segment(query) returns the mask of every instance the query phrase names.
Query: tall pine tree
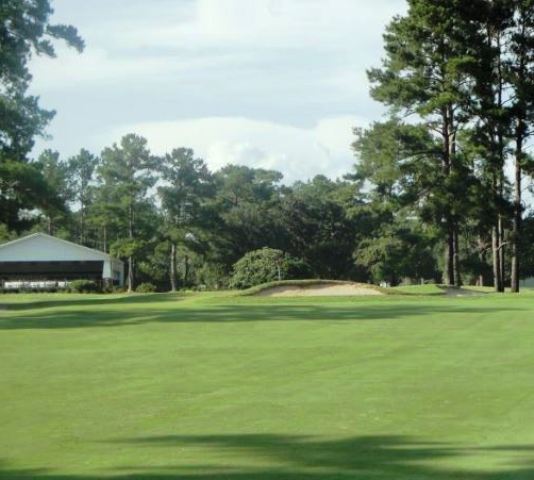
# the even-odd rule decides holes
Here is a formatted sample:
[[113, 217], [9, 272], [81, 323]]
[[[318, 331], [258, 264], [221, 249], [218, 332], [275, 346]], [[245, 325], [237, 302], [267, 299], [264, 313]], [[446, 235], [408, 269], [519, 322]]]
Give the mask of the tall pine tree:
[[135, 260], [137, 252], [143, 247], [142, 240], [137, 234], [136, 224], [138, 212], [147, 201], [147, 191], [155, 184], [156, 178], [151, 172], [154, 166], [154, 162], [147, 147], [147, 140], [134, 134], [128, 134], [121, 139], [120, 143], [104, 149], [101, 156], [102, 161], [98, 169], [99, 173], [105, 184], [109, 195], [109, 199], [114, 203], [116, 210], [123, 222], [124, 235], [115, 246], [116, 253], [128, 259], [128, 291], [132, 292], [135, 287]]

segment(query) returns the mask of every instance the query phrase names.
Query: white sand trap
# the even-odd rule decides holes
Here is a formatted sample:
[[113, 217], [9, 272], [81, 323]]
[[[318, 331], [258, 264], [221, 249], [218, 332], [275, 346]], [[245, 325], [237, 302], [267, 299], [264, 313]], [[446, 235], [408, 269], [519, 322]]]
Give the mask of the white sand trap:
[[259, 296], [276, 297], [290, 297], [333, 296], [368, 296], [385, 295], [381, 291], [361, 284], [319, 284], [315, 285], [300, 286], [296, 285], [279, 286], [265, 289], [256, 294]]

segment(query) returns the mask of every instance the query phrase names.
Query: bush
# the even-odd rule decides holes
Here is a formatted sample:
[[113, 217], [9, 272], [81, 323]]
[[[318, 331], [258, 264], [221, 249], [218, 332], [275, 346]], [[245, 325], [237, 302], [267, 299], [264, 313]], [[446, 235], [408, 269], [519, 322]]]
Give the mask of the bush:
[[230, 278], [229, 273], [223, 264], [218, 264], [206, 263], [196, 269], [196, 278], [197, 284], [204, 286], [203, 290], [216, 290], [228, 288], [228, 283]]
[[145, 282], [137, 286], [136, 291], [138, 293], [152, 293], [156, 292], [157, 289], [155, 285], [151, 283]]
[[229, 285], [233, 288], [243, 289], [264, 283], [280, 280], [284, 280], [306, 278], [309, 274], [310, 269], [306, 263], [299, 259], [292, 257], [286, 253], [279, 250], [267, 248], [252, 251], [244, 255], [233, 267], [233, 274]]
[[68, 291], [72, 293], [95, 293], [100, 291], [100, 289], [96, 282], [90, 280], [80, 279], [81, 280], [76, 280], [69, 282]]

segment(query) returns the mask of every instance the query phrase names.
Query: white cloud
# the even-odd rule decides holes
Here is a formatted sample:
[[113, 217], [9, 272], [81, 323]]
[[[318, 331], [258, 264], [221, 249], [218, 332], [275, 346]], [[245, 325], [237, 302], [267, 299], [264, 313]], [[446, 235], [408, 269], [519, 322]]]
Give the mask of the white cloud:
[[[186, 48], [193, 47], [229, 47], [244, 46], [248, 48], [298, 48], [314, 46], [322, 48], [341, 47], [358, 49], [370, 44], [376, 35], [381, 35], [381, 28], [384, 20], [399, 12], [404, 2], [397, 0], [375, 0], [371, 3], [351, 0], [271, 0], [198, 0], [191, 4], [190, 15], [187, 22], [182, 22], [184, 11], [178, 5], [170, 10], [158, 25], [145, 25], [136, 30], [122, 30], [115, 38], [125, 46], [161, 46]], [[358, 37], [358, 44], [354, 44], [351, 39]]]
[[[103, 15], [99, 17], [88, 16], [94, 21], [81, 19], [80, 29], [88, 48], [80, 55], [60, 45], [58, 58], [53, 61], [37, 56], [32, 62], [36, 91], [55, 89], [84, 84], [132, 82], [149, 84], [178, 75], [192, 75], [199, 71], [208, 72], [214, 68], [246, 69], [252, 65], [270, 67], [263, 63], [266, 56], [286, 59], [288, 63], [279, 67], [286, 68], [303, 57], [311, 68], [325, 61], [324, 77], [333, 87], [355, 79], [361, 84], [363, 74], [354, 79], [354, 61], [362, 62], [361, 74], [369, 64], [376, 61], [381, 47], [381, 36], [385, 22], [402, 8], [403, 0], [375, 0], [372, 4], [345, 0], [333, 0], [327, 3], [322, 0], [198, 0], [194, 2], [176, 2], [165, 0], [152, 0], [149, 7], [132, 1], [128, 8], [124, 8], [125, 2], [93, 0], [96, 11], [100, 3]], [[73, 15], [77, 14], [73, 6], [83, 0], [59, 0], [55, 9], [61, 13], [63, 8]], [[338, 68], [332, 68], [331, 53], [340, 56]], [[77, 24], [76, 20], [63, 13], [58, 20]], [[84, 6], [81, 13], [88, 15], [88, 10]], [[297, 69], [307, 70], [306, 65], [301, 65]]]
[[285, 181], [290, 182], [299, 179], [307, 179], [319, 174], [335, 177], [342, 175], [350, 170], [354, 161], [350, 148], [352, 140], [352, 127], [362, 126], [367, 122], [352, 116], [344, 116], [321, 120], [313, 128], [301, 128], [269, 122], [259, 121], [242, 118], [204, 118], [192, 120], [126, 125], [114, 130], [109, 137], [99, 137], [98, 144], [105, 144], [117, 139], [122, 135], [132, 132], [145, 136], [148, 140], [151, 150], [158, 154], [162, 154], [176, 147], [185, 146], [193, 148], [198, 154], [204, 158], [213, 170], [230, 163], [280, 170], [284, 175]]
[[114, 88], [124, 82], [138, 83], [149, 80], [154, 83], [160, 82], [171, 79], [180, 79], [189, 78], [193, 72], [205, 72], [232, 64], [239, 57], [230, 53], [213, 56], [206, 56], [200, 55], [192, 56], [114, 56], [108, 50], [101, 48], [88, 48], [82, 54], [60, 45], [57, 58], [53, 61], [45, 57], [36, 57], [32, 62], [32, 72], [34, 79], [32, 87], [35, 91], [46, 90], [59, 90], [69, 87], [78, 89], [85, 86], [103, 85], [109, 87]]
[[42, 105], [59, 111], [49, 130], [54, 138], [52, 142], [39, 141], [35, 149], [56, 148], [66, 157], [83, 147], [98, 151], [127, 131], [135, 131], [148, 137], [153, 150], [162, 152], [178, 146], [191, 146], [215, 168], [231, 162], [282, 170], [289, 181], [308, 178], [318, 173], [335, 177], [348, 171], [353, 162], [350, 146], [353, 126], [367, 124], [382, 111], [369, 99], [365, 69], [380, 62], [384, 26], [393, 15], [405, 10], [406, 0], [375, 0], [368, 2], [352, 0], [110, 0], [55, 0], [56, 21], [77, 25], [88, 46], [82, 55], [60, 46], [57, 59], [34, 58], [31, 65], [34, 76], [32, 91], [40, 96]]
[[156, 73], [166, 67], [164, 62], [149, 58], [141, 60], [133, 58], [128, 59], [123, 58], [113, 59], [105, 49], [97, 48], [89, 48], [81, 55], [70, 49], [59, 47], [58, 57], [53, 61], [45, 57], [36, 57], [32, 63], [32, 71], [34, 78], [33, 88], [37, 90], [44, 90], [59, 89], [68, 86], [79, 88], [81, 84], [93, 84], [102, 82], [107, 83], [142, 74], [149, 70]]

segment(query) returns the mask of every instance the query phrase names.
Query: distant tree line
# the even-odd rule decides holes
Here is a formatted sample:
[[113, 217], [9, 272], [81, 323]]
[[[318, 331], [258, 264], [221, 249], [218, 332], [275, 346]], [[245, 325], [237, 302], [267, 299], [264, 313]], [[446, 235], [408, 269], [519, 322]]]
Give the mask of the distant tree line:
[[463, 283], [493, 285], [500, 292], [508, 285], [518, 292], [520, 278], [534, 275], [534, 219], [525, 206], [534, 166], [531, 153], [534, 128], [534, 0], [409, 0], [408, 14], [394, 18], [384, 34], [385, 53], [382, 65], [369, 71], [372, 97], [387, 106], [387, 116], [367, 129], [355, 129], [354, 151], [357, 159], [353, 171], [337, 181], [323, 176], [286, 186], [276, 171], [230, 164], [214, 172], [189, 148], [177, 148], [164, 155], [153, 155], [144, 138], [131, 133], [99, 153], [84, 150], [65, 160], [54, 150], [46, 150], [35, 159], [30, 158], [35, 136], [42, 135], [54, 112], [45, 111], [27, 91], [31, 78], [27, 65], [31, 54], [54, 55], [52, 39], [61, 39], [81, 51], [84, 44], [73, 27], [48, 23], [51, 11], [48, 1], [3, 0], [0, 11], [0, 238], [7, 239], [39, 229], [113, 254], [128, 262], [128, 288], [152, 282], [161, 290], [200, 286], [215, 288], [246, 284], [250, 277], [240, 275], [254, 262], [260, 262], [271, 275], [305, 275], [309, 277], [395, 283], [428, 280], [459, 286]]
[[[281, 183], [282, 175], [275, 171], [235, 165], [229, 165], [214, 172], [188, 148], [178, 148], [163, 156], [151, 155], [145, 138], [130, 133], [97, 156], [83, 150], [77, 155], [63, 161], [57, 152], [45, 150], [32, 165], [42, 174], [57, 196], [56, 202], [32, 212], [28, 220], [32, 227], [18, 230], [14, 224], [7, 229], [15, 234], [38, 230], [108, 252], [127, 261], [127, 284], [132, 290], [138, 283], [152, 282], [163, 290], [204, 285], [210, 288], [224, 287], [229, 284], [233, 265], [249, 252], [269, 247], [286, 252], [310, 277], [368, 279], [365, 269], [354, 261], [354, 243], [362, 235], [360, 217], [368, 216], [363, 194], [358, 194], [355, 182], [342, 180], [335, 181], [319, 176], [308, 182], [298, 182], [289, 187]], [[284, 259], [282, 271], [285, 279], [291, 272]]]

